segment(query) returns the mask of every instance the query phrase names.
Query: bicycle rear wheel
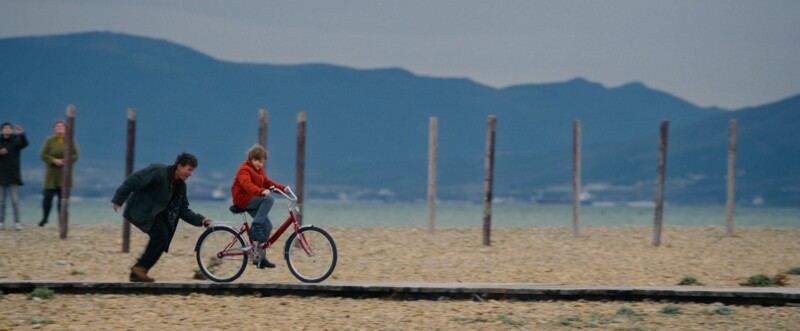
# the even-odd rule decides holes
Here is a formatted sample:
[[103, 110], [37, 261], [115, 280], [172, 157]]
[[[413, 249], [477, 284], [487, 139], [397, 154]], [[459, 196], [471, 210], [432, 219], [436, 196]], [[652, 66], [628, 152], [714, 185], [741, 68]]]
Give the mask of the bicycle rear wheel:
[[297, 233], [293, 233], [286, 242], [284, 253], [287, 264], [291, 272], [295, 277], [304, 282], [313, 283], [321, 282], [331, 275], [335, 267], [337, 260], [337, 253], [336, 246], [331, 236], [325, 230], [311, 226], [302, 228]]
[[216, 282], [229, 282], [235, 280], [242, 274], [246, 267], [248, 258], [247, 251], [244, 239], [234, 229], [224, 226], [215, 226], [206, 230], [199, 238], [195, 247], [197, 263], [202, 273], [209, 279]]

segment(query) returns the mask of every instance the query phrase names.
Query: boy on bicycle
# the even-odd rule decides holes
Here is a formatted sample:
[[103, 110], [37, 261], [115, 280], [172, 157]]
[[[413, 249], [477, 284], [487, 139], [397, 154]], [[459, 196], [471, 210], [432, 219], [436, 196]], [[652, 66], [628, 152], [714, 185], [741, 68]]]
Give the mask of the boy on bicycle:
[[274, 201], [270, 190], [271, 186], [286, 192], [286, 187], [271, 180], [265, 175], [264, 164], [268, 156], [265, 149], [257, 144], [250, 148], [247, 154], [247, 160], [241, 164], [233, 181], [231, 191], [234, 205], [248, 212], [253, 219], [250, 235], [252, 239], [258, 242], [257, 251], [258, 255], [254, 261], [261, 268], [275, 268], [274, 264], [267, 259], [265, 249], [261, 246], [268, 240], [273, 226], [268, 216]]

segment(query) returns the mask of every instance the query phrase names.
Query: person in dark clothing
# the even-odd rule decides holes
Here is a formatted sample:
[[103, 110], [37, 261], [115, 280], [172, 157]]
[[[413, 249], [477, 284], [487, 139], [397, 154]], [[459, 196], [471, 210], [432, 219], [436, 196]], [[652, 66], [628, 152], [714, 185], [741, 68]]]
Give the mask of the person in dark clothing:
[[177, 228], [178, 219], [182, 219], [191, 225], [209, 227], [213, 221], [189, 209], [189, 204], [186, 194], [186, 186], [185, 182], [192, 174], [198, 163], [196, 157], [188, 153], [181, 153], [177, 157], [173, 165], [153, 164], [128, 176], [117, 190], [111, 202], [113, 210], [117, 211], [124, 202], [126, 205], [123, 212], [123, 217], [149, 236], [149, 241], [142, 255], [131, 269], [130, 282], [151, 282], [155, 280], [147, 275], [150, 269], [157, 263], [163, 252], [168, 252], [168, 248]]
[[13, 129], [11, 123], [6, 122], [1, 125], [2, 132], [0, 135], [0, 229], [5, 229], [5, 217], [6, 197], [10, 194], [16, 231], [22, 229], [19, 214], [19, 204], [18, 189], [23, 183], [21, 179], [20, 162], [20, 151], [29, 145], [23, 129], [19, 124]]

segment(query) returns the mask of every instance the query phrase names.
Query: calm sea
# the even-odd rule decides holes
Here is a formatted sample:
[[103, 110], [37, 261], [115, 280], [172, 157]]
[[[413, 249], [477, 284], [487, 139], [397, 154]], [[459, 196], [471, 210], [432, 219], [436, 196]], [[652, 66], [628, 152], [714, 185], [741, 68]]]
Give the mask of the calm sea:
[[[304, 224], [340, 226], [382, 226], [427, 227], [427, 205], [423, 202], [359, 202], [315, 201], [307, 201], [304, 210]], [[494, 204], [492, 208], [492, 226], [559, 226], [572, 227], [572, 210], [570, 205], [536, 205], [518, 202]], [[653, 225], [654, 208], [621, 206], [609, 207], [581, 206], [581, 226]], [[736, 207], [735, 224], [739, 226], [764, 227], [800, 227], [800, 208], [778, 207]], [[666, 205], [664, 210], [663, 221], [666, 226], [726, 226], [725, 206], [674, 206]], [[77, 199], [69, 202], [69, 224], [112, 224], [120, 222], [122, 214], [113, 212], [110, 202], [97, 200], [83, 200]], [[444, 227], [465, 226], [483, 226], [483, 204], [460, 202], [440, 202], [437, 206], [436, 225]], [[241, 223], [241, 217], [228, 212], [229, 203], [225, 201], [192, 201], [190, 207], [195, 211], [215, 220]], [[21, 202], [21, 216], [23, 224], [35, 224], [42, 218], [40, 200], [26, 199]], [[281, 224], [287, 214], [285, 200], [278, 199], [270, 215], [274, 224]], [[50, 218], [51, 223], [57, 222], [58, 216], [54, 205]], [[10, 202], [6, 205], [6, 222], [11, 222]]]

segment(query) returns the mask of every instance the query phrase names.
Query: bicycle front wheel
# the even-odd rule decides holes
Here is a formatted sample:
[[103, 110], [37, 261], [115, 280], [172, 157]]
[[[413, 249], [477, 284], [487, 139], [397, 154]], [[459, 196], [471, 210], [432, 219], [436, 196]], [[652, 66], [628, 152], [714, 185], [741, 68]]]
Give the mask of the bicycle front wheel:
[[293, 233], [286, 242], [284, 253], [288, 266], [291, 272], [295, 277], [304, 282], [313, 283], [321, 282], [331, 275], [335, 267], [337, 260], [337, 252], [335, 244], [331, 236], [325, 231], [316, 227], [311, 226], [302, 228], [297, 233]]
[[229, 282], [235, 280], [242, 274], [246, 267], [248, 258], [247, 254], [249, 249], [245, 244], [244, 240], [233, 228], [222, 226], [215, 226], [206, 230], [198, 239], [195, 250], [198, 265], [202, 273], [209, 279], [216, 282]]

